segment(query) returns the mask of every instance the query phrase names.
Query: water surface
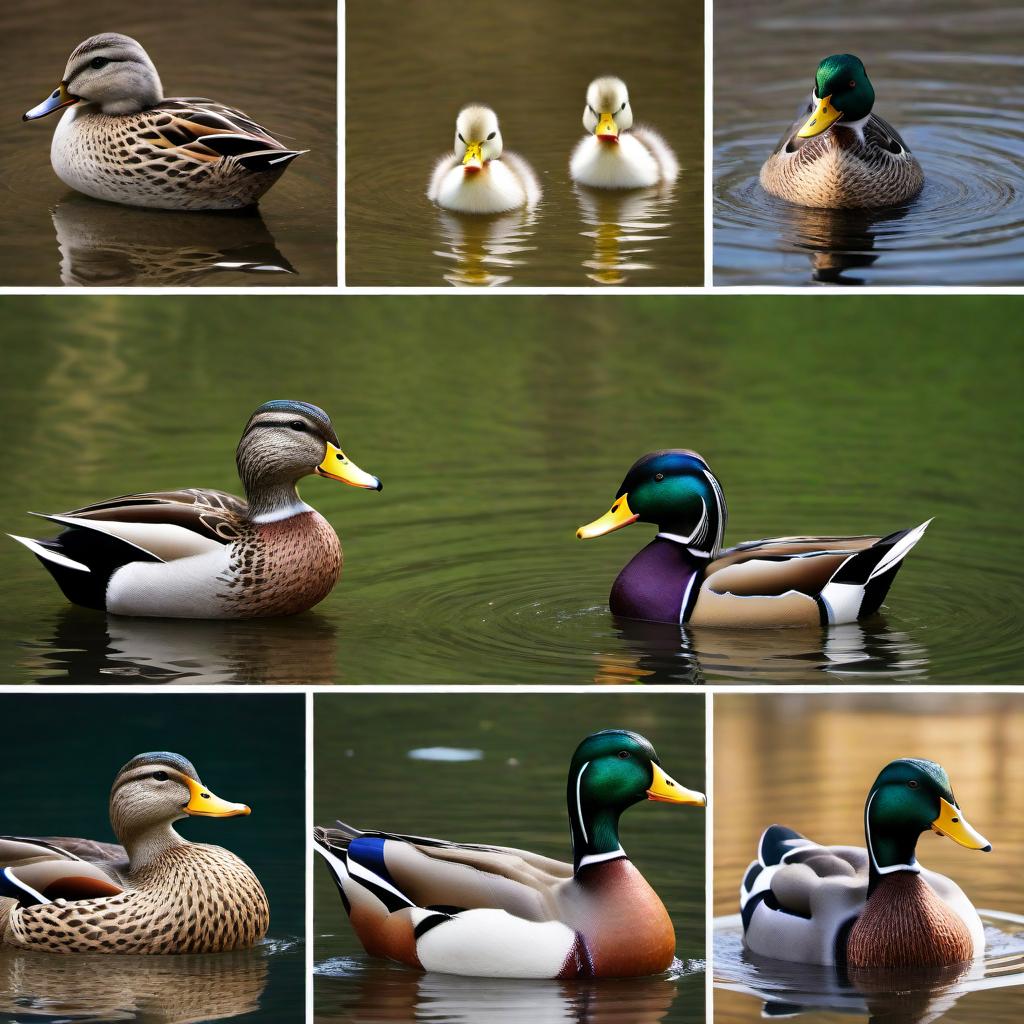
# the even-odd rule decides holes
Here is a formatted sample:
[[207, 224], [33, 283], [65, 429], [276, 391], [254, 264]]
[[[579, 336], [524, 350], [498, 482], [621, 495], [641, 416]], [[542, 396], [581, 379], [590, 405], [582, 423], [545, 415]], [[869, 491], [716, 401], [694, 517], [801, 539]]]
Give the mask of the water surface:
[[[346, 17], [346, 282], [351, 285], [699, 285], [703, 283], [703, 5], [692, 0], [667, 4], [643, 0], [627, 13], [607, 0], [590, 3], [584, 16], [570, 5], [528, 0], [508, 9], [495, 2], [411, 4], [404, 0], [349, 5]], [[660, 130], [676, 153], [683, 169], [675, 186], [611, 193], [573, 185], [568, 173], [569, 153], [583, 135], [582, 116], [587, 84], [601, 74], [617, 74], [627, 82], [636, 119]], [[451, 149], [457, 112], [469, 102], [485, 103], [498, 112], [505, 147], [530, 161], [545, 193], [537, 209], [492, 217], [470, 217], [441, 210], [425, 198], [428, 179], [436, 160]]]
[[[1024, 281], [1024, 61], [1018, 44], [1024, 30], [1024, 10], [1013, 0], [986, 0], [981, 5], [942, 0], [924, 5], [889, 4], [878, 0], [827, 10], [809, 0], [787, 0], [756, 11], [738, 0], [719, 0], [715, 6], [715, 283], [722, 284], [1008, 285]], [[825, 211], [800, 208], [768, 196], [757, 182], [759, 169], [807, 99], [819, 60], [838, 51], [862, 57], [876, 91], [875, 111], [897, 128], [922, 165], [927, 179], [922, 193], [907, 205], [878, 211]]]
[[[315, 697], [315, 821], [329, 824], [339, 817], [356, 826], [520, 847], [563, 860], [570, 856], [564, 784], [571, 754], [580, 740], [598, 729], [626, 727], [651, 739], [667, 771], [682, 784], [700, 790], [704, 783], [704, 701], [698, 696], [548, 695], [406, 695], [333, 694]], [[423, 973], [368, 957], [349, 926], [334, 883], [319, 859], [315, 867], [315, 1008], [318, 1021], [429, 1021], [446, 1024], [469, 1024], [485, 1019], [507, 1024], [533, 1021], [591, 1024], [620, 1019], [645, 1024], [695, 1024], [704, 1020], [704, 810], [645, 802], [627, 811], [620, 824], [623, 846], [668, 907], [677, 934], [676, 962], [668, 972], [650, 978], [572, 982], [466, 978]], [[480, 749], [484, 757], [474, 762], [414, 760], [409, 753], [422, 745]]]
[[[171, 9], [116, 0], [91, 0], [84, 8], [44, 0], [30, 5], [7, 5], [0, 17], [0, 32], [17, 42], [5, 56], [9, 86], [4, 92], [0, 129], [0, 215], [5, 226], [0, 244], [0, 285], [152, 286], [233, 286], [332, 285], [336, 283], [336, 5], [328, 0], [297, 0], [286, 8], [233, 1], [213, 4], [184, 0]], [[53, 173], [49, 159], [50, 142], [59, 114], [25, 124], [20, 115], [45, 97], [59, 81], [70, 53], [83, 39], [102, 31], [116, 31], [138, 38], [155, 63], [168, 96], [204, 96], [243, 110], [284, 142], [310, 152], [297, 159], [261, 201], [258, 213], [193, 213], [139, 209], [94, 200], [69, 190]]]

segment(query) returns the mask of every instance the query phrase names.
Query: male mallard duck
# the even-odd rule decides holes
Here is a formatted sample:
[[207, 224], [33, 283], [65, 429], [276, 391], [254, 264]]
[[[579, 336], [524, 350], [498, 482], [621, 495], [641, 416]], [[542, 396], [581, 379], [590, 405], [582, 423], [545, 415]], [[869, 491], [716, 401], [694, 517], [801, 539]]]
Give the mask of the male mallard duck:
[[51, 145], [51, 162], [56, 175], [69, 187], [97, 199], [137, 206], [182, 210], [217, 210], [242, 208], [254, 204], [277, 180], [290, 162], [304, 151], [289, 150], [243, 112], [203, 98], [164, 99], [161, 81], [149, 56], [136, 40], [120, 34], [106, 33], [86, 39], [70, 55], [61, 84], [47, 99], [23, 115], [23, 120], [33, 120], [67, 107], [57, 126]]
[[193, 765], [181, 755], [164, 751], [137, 755], [117, 773], [110, 795], [110, 821], [121, 846], [83, 839], [0, 837], [0, 942], [17, 947], [57, 953], [206, 953], [251, 946], [267, 934], [269, 909], [265, 892], [250, 868], [234, 854], [220, 847], [189, 843], [174, 832], [173, 823], [188, 816], [232, 817], [251, 813], [247, 805], [224, 801], [204, 788]]
[[570, 172], [573, 180], [591, 187], [613, 189], [646, 187], [675, 180], [680, 169], [675, 154], [659, 134], [646, 126], [633, 126], [633, 114], [625, 83], [617, 77], [602, 77], [593, 81], [588, 88], [582, 122], [588, 134], [577, 145], [571, 157]]
[[322, 601], [334, 587], [342, 570], [342, 547], [329, 522], [299, 498], [295, 486], [300, 478], [314, 474], [363, 488], [382, 490], [381, 482], [346, 459], [327, 413], [310, 403], [286, 400], [266, 402], [251, 415], [236, 449], [236, 462], [247, 500], [221, 491], [194, 488], [123, 496], [62, 514], [41, 516], [67, 528], [52, 540], [11, 536], [34, 552], [71, 602], [121, 615], [187, 618], [249, 618], [296, 614]]
[[919, 541], [929, 523], [881, 537], [792, 537], [746, 542], [723, 551], [721, 547], [727, 518], [727, 508], [720, 482], [700, 455], [680, 448], [646, 454], [630, 468], [608, 513], [577, 530], [578, 539], [596, 538], [638, 521], [658, 525], [658, 535], [627, 564], [613, 584], [609, 602], [611, 613], [628, 618], [700, 625], [750, 627], [845, 623], [869, 616], [879, 608], [907, 552]]
[[813, 92], [806, 109], [788, 131], [760, 171], [760, 183], [768, 193], [798, 205], [822, 208], [860, 208], [894, 206], [909, 201], [923, 188], [924, 175], [920, 165], [895, 129], [872, 111], [875, 95], [862, 61], [851, 54], [839, 54], [827, 57], [818, 65]]
[[315, 843], [333, 875], [353, 927], [367, 952], [429, 971], [483, 977], [553, 978], [651, 975], [665, 970], [671, 963], [675, 945], [672, 923], [661, 901], [623, 851], [617, 834], [620, 814], [643, 799], [704, 806], [706, 797], [677, 785], [663, 770], [651, 742], [635, 733], [618, 729], [593, 734], [581, 742], [572, 758], [567, 783], [567, 803], [573, 850], [571, 865], [519, 849], [465, 844], [380, 832], [361, 832], [339, 822], [337, 828], [315, 828]]
[[503, 150], [503, 143], [497, 116], [493, 110], [482, 106], [467, 106], [457, 115], [454, 151], [440, 159], [433, 170], [427, 193], [429, 199], [445, 209], [472, 214], [494, 214], [537, 205], [541, 196], [540, 185], [530, 165], [517, 154]]
[[799, 962], [869, 968], [937, 967], [967, 961], [984, 953], [985, 940], [981, 918], [961, 889], [950, 879], [921, 867], [914, 854], [919, 835], [929, 828], [969, 849], [991, 852], [991, 845], [966, 821], [953, 794], [946, 772], [935, 762], [908, 757], [891, 762], [881, 771], [868, 794], [864, 815], [866, 847], [823, 847], [785, 826], [771, 825], [760, 838], [757, 860], [749, 866], [740, 888], [745, 947], [764, 956]]

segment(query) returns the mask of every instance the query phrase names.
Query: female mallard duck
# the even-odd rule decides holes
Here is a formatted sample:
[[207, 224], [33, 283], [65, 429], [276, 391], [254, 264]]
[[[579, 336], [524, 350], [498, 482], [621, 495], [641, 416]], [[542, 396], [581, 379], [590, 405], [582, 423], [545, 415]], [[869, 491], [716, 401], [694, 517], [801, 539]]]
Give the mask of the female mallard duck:
[[249, 618], [296, 614], [322, 601], [335, 586], [342, 568], [342, 549], [331, 524], [298, 497], [296, 485], [301, 478], [314, 474], [363, 488], [382, 490], [381, 482], [346, 459], [330, 420], [322, 408], [291, 400], [266, 402], [251, 415], [237, 448], [236, 461], [246, 500], [218, 490], [195, 489], [135, 494], [100, 502], [68, 513], [42, 516], [66, 528], [53, 539], [32, 539], [10, 535], [37, 555], [71, 602], [121, 615], [196, 618]]
[[617, 834], [620, 814], [644, 799], [705, 807], [705, 796], [681, 787], [664, 772], [652, 744], [634, 732], [616, 729], [592, 734], [579, 745], [572, 759], [566, 788], [573, 852], [571, 865], [519, 849], [465, 844], [380, 832], [362, 832], [345, 825], [315, 829], [315, 843], [332, 873], [353, 927], [367, 952], [428, 971], [482, 977], [554, 978], [651, 975], [665, 970], [671, 963], [675, 945], [672, 923], [661, 901], [623, 851]]
[[828, 56], [818, 66], [810, 102], [760, 170], [760, 184], [770, 194], [801, 206], [824, 208], [862, 208], [894, 206], [908, 201], [920, 192], [924, 179], [923, 170], [898, 133], [872, 110], [875, 94], [862, 62], [850, 53]]
[[617, 77], [602, 77], [593, 81], [588, 88], [582, 122], [588, 134], [577, 145], [571, 157], [570, 168], [571, 177], [578, 183], [595, 188], [620, 189], [646, 187], [674, 181], [678, 175], [679, 167], [675, 154], [659, 134], [646, 126], [633, 126], [633, 114], [625, 83]]
[[869, 968], [935, 967], [964, 962], [984, 953], [985, 940], [981, 918], [962, 890], [950, 879], [920, 867], [914, 854], [919, 835], [929, 828], [971, 850], [991, 851], [991, 845], [966, 821], [953, 794], [945, 770], [929, 760], [908, 758], [893, 761], [882, 770], [868, 794], [864, 815], [866, 847], [823, 847], [785, 826], [771, 825], [760, 838], [757, 860], [749, 866], [741, 886], [741, 914], [746, 948], [767, 957], [808, 963]]
[[45, 100], [22, 116], [25, 121], [40, 118], [67, 107], [56, 129], [51, 146], [51, 162], [56, 174], [67, 186], [94, 198], [136, 206], [181, 210], [223, 210], [252, 206], [277, 180], [290, 162], [304, 151], [289, 150], [241, 111], [201, 98], [164, 99], [161, 81], [149, 56], [136, 40], [120, 34], [106, 33], [86, 39], [71, 53], [60, 86]]
[[466, 106], [457, 116], [454, 151], [438, 160], [431, 177], [427, 194], [429, 199], [445, 209], [469, 214], [494, 214], [537, 205], [541, 196], [540, 185], [530, 165], [517, 154], [503, 150], [503, 143], [497, 116], [493, 110], [482, 106]]
[[265, 935], [270, 921], [266, 893], [249, 867], [233, 853], [219, 847], [189, 843], [174, 832], [173, 823], [188, 816], [230, 817], [250, 814], [249, 806], [220, 799], [204, 788], [192, 763], [176, 753], [156, 752], [137, 755], [116, 775], [109, 799], [110, 822], [121, 846], [83, 839], [0, 837], [0, 942], [11, 946], [55, 953], [85, 952], [147, 954], [216, 952], [252, 946]]
[[922, 536], [928, 523], [882, 537], [792, 537], [746, 542], [723, 551], [721, 547], [728, 513], [721, 485], [703, 458], [690, 450], [670, 449], [645, 455], [630, 468], [608, 513], [577, 531], [578, 539], [596, 538], [638, 521], [658, 525], [658, 535], [627, 564], [613, 584], [609, 602], [611, 613], [628, 618], [698, 625], [752, 627], [845, 623], [869, 616], [879, 608], [906, 554]]

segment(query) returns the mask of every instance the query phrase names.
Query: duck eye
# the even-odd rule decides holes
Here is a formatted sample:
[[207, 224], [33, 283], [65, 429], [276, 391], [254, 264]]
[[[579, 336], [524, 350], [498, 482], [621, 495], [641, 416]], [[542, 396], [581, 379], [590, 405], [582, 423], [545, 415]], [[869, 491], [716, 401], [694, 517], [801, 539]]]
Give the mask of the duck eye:
[[597, 113], [595, 109], [588, 103], [587, 107], [590, 111], [596, 118], [597, 114]]
[[854, 80], [850, 80], [848, 84], [849, 88], [851, 88], [851, 89], [856, 87], [856, 83]]
[[102, 57], [95, 57], [90, 63], [90, 67], [98, 70], [110, 63], [109, 59]]
[[628, 101], [624, 101], [620, 109], [620, 111], [624, 110], [626, 108]]
[[487, 137], [487, 141], [493, 140], [496, 136], [496, 132], [491, 132]]
[[629, 756], [629, 752], [625, 750], [620, 750], [617, 755], [619, 759], [627, 759]]
[[916, 780], [909, 780], [907, 783], [908, 787], [912, 789], [917, 789], [919, 784]]
[[306, 432], [307, 428], [305, 423], [302, 421], [294, 421], [289, 424], [290, 428], [298, 432]]
[[663, 480], [664, 478], [664, 473], [659, 472], [655, 476], [655, 480], [659, 482]]
[[167, 781], [169, 776], [166, 772], [162, 771], [157, 771], [151, 774], [151, 778], [156, 781], [160, 782]]
[[457, 133], [457, 137], [459, 141], [466, 145], [465, 140], [461, 134], [462, 133]]

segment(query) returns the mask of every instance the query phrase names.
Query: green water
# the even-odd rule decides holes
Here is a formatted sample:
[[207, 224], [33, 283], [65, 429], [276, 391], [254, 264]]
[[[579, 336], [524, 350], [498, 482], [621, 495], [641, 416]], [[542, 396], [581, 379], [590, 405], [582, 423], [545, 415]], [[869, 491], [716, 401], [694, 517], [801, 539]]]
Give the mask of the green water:
[[[1016, 341], [1021, 299], [977, 297], [632, 297], [292, 298], [8, 298], [1, 300], [5, 441], [0, 451], [0, 529], [46, 535], [25, 511], [59, 511], [125, 492], [195, 486], [238, 489], [232, 454], [253, 408], [276, 396], [310, 400], [329, 410], [348, 454], [386, 484], [380, 494], [310, 478], [301, 492], [340, 532], [347, 557], [340, 585], [316, 610], [295, 619], [253, 623], [163, 622], [117, 618], [69, 607], [35, 559], [12, 542], [0, 544], [0, 659], [11, 682], [555, 683], [656, 682], [1019, 682], [1022, 539], [1018, 527], [1022, 439], [1017, 409], [1024, 356]], [[799, 534], [884, 533], [936, 518], [900, 573], [878, 618], [849, 627], [740, 632], [617, 622], [607, 613], [607, 592], [617, 572], [654, 531], [639, 524], [596, 541], [577, 542], [574, 529], [607, 510], [627, 468], [642, 453], [668, 445], [698, 449], [721, 477], [731, 513], [725, 542]]]
[[[577, 743], [592, 731], [619, 726], [638, 731], [652, 741], [667, 772], [686, 787], [704, 788], [704, 698], [698, 695], [383, 695], [346, 693], [314, 697], [315, 822], [330, 824], [338, 817], [356, 826], [517, 847], [565, 860], [570, 854], [564, 790], [569, 761]], [[622, 845], [666, 904], [676, 929], [678, 963], [665, 975], [643, 979], [561, 983], [460, 978], [424, 974], [369, 958], [351, 931], [331, 876], [319, 860], [315, 868], [315, 1001], [317, 1021], [430, 1020], [445, 1024], [467, 1024], [485, 1019], [511, 1023], [528, 1020], [596, 1022], [621, 1018], [643, 1024], [704, 1021], [704, 810], [645, 803], [628, 810], [621, 822]], [[479, 752], [479, 759], [460, 761], [411, 759], [409, 751], [435, 747]]]
[[271, 925], [266, 939], [250, 951], [181, 957], [61, 956], [0, 949], [0, 1012], [17, 1013], [16, 1021], [137, 1021], [141, 1024], [191, 1024], [199, 1021], [302, 1022], [304, 998], [304, 710], [302, 697], [286, 695], [27, 695], [0, 694], [0, 711], [7, 722], [18, 722], [5, 736], [0, 782], [5, 795], [0, 834], [74, 836], [113, 842], [108, 815], [108, 793], [116, 772], [138, 752], [169, 749], [191, 759], [205, 784], [223, 798], [250, 804], [252, 816], [234, 819], [189, 819], [175, 825], [185, 839], [227, 847], [250, 865], [266, 890], [271, 908]]

